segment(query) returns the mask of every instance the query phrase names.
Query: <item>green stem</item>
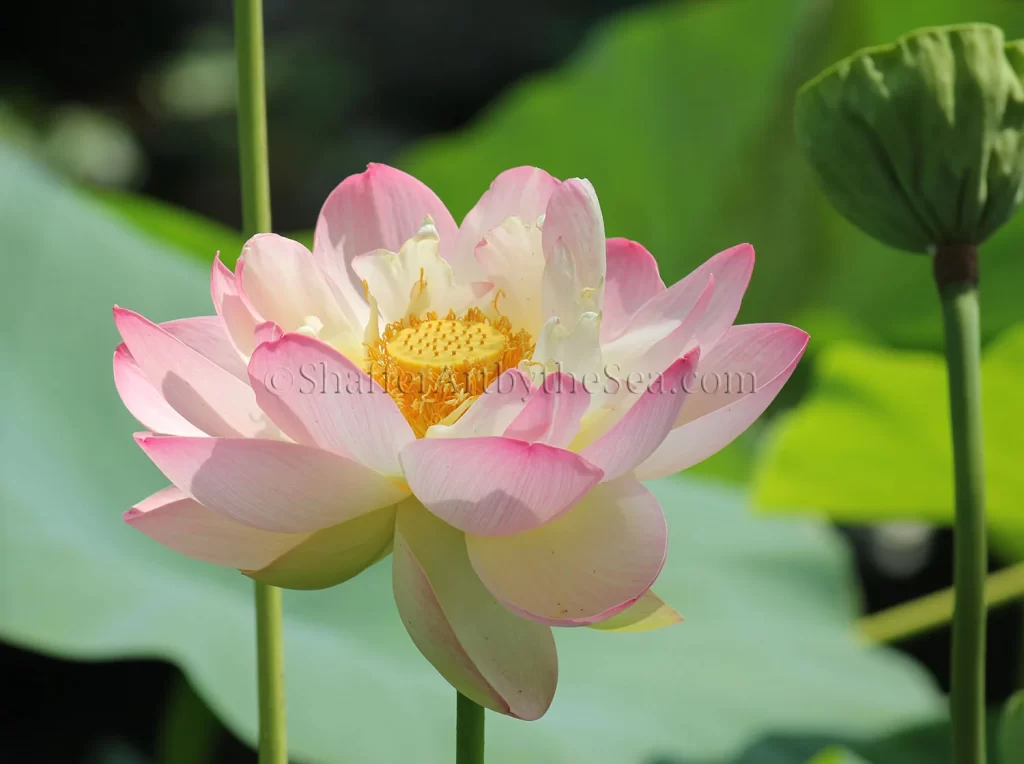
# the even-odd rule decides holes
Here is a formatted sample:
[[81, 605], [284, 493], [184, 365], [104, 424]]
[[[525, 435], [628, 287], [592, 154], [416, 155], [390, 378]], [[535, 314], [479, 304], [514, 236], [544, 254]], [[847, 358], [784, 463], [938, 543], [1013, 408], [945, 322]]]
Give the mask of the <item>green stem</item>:
[[[244, 232], [248, 236], [271, 230], [269, 169], [267, 141], [262, 5], [261, 0], [235, 0], [234, 10], [238, 89], [238, 132]], [[287, 764], [287, 751], [283, 656], [281, 590], [255, 581], [258, 692], [259, 696], [259, 764]]]
[[[921, 635], [949, 623], [953, 615], [955, 592], [951, 587], [860, 618], [857, 623], [857, 631], [864, 637], [872, 642], [885, 644], [897, 642]], [[990, 574], [985, 582], [985, 602], [987, 610], [1024, 598], [1024, 562]]]
[[262, 0], [235, 0], [235, 36], [238, 88], [238, 133], [244, 233], [248, 236], [271, 231], [270, 191], [265, 89]]
[[457, 699], [456, 745], [456, 764], [482, 764], [484, 760], [485, 734], [485, 723], [484, 708], [458, 692]]
[[954, 571], [955, 605], [952, 624], [951, 707], [955, 764], [984, 764], [986, 759], [984, 717], [985, 693], [985, 611], [984, 588], [987, 571], [986, 529], [984, 507], [979, 307], [976, 280], [976, 249], [972, 246], [952, 245], [938, 249], [935, 259], [935, 271], [942, 305], [949, 384], [955, 478]]

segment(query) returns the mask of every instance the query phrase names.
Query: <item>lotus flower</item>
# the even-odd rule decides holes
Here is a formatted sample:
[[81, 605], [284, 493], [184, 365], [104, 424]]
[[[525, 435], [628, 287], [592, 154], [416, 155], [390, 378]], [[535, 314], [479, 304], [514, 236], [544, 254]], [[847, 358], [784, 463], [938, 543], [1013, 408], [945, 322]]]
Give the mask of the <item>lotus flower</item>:
[[803, 330], [779, 324], [733, 325], [755, 262], [747, 244], [721, 252], [670, 289], [663, 286], [655, 260], [640, 244], [606, 237], [597, 196], [586, 180], [559, 181], [539, 169], [523, 167], [502, 173], [458, 227], [440, 200], [421, 182], [393, 168], [373, 165], [337, 186], [321, 209], [312, 253], [299, 243], [268, 233], [248, 240], [233, 272], [215, 259], [210, 286], [217, 315], [155, 324], [128, 310], [114, 308], [122, 343], [113, 355], [116, 386], [128, 410], [150, 430], [135, 439], [172, 484], [125, 513], [127, 523], [181, 554], [234, 569], [272, 585], [302, 589], [329, 587], [351, 578], [393, 551], [393, 587], [399, 612], [416, 647], [455, 688], [482, 706], [522, 719], [538, 719], [552, 703], [558, 663], [550, 626], [590, 626], [618, 631], [652, 628], [680, 620], [678, 614], [649, 591], [666, 558], [667, 534], [663, 508], [640, 482], [694, 466], [729, 443], [759, 416], [790, 376], [808, 341]]

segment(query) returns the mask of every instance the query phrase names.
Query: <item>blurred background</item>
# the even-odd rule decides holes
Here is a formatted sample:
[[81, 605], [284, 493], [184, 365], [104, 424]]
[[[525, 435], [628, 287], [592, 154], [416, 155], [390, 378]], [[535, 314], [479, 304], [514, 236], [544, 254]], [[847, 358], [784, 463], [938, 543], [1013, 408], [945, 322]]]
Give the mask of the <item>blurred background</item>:
[[[670, 489], [665, 508], [686, 539], [666, 571], [686, 620], [675, 639], [658, 636], [656, 654], [680, 662], [675, 687], [694, 682], [681, 702], [670, 687], [605, 698], [599, 710], [569, 712], [573, 670], [593, 678], [590, 696], [606, 693], [607, 660], [649, 682], [661, 670], [630, 656], [648, 642], [606, 651], [607, 637], [564, 673], [552, 720], [497, 733], [540, 740], [507, 761], [574, 761], [572, 736], [603, 734], [622, 745], [600, 761], [800, 763], [840, 745], [871, 762], [948, 762], [941, 695], [948, 689], [948, 628], [901, 636], [859, 636], [856, 618], [941, 590], [951, 584], [951, 482], [938, 305], [926, 258], [889, 251], [837, 217], [818, 193], [792, 139], [792, 104], [796, 89], [823, 66], [862, 45], [886, 42], [917, 26], [973, 20], [999, 23], [1011, 38], [1024, 36], [1024, 8], [1015, 0], [929, 0], [905, 5], [876, 0], [528, 0], [505, 4], [264, 0], [274, 229], [308, 239], [322, 201], [341, 179], [375, 161], [397, 164], [432, 186], [460, 220], [499, 171], [523, 163], [594, 181], [610, 234], [640, 240], [656, 257], [669, 284], [727, 245], [753, 242], [759, 262], [740, 320], [794, 322], [813, 334], [808, 356], [764, 422]], [[245, 584], [195, 563], [169, 560], [147, 540], [122, 531], [118, 514], [162, 483], [132, 448], [130, 419], [117, 404], [108, 366], [116, 338], [107, 310], [116, 301], [161, 320], [210, 312], [202, 276], [217, 249], [231, 263], [241, 246], [230, 4], [180, 0], [116, 2], [23, 5], [0, 50], [0, 255], [3, 259], [0, 354], [5, 370], [0, 460], [0, 760], [58, 764], [252, 762], [253, 700], [249, 685], [224, 690], [223, 663], [247, 664]], [[1024, 225], [1019, 216], [982, 250], [993, 571], [1012, 568], [1024, 556], [1019, 373], [1024, 365]], [[328, 730], [349, 669], [392, 659], [373, 629], [328, 621], [333, 602], [299, 594], [289, 612], [311, 674], [337, 669], [340, 682], [304, 696], [299, 669], [291, 676], [297, 761], [399, 761], [348, 754], [340, 741], [365, 729], [351, 719], [337, 737]], [[1024, 610], [1012, 601], [991, 612], [988, 699], [994, 710], [1024, 681]], [[418, 672], [384, 682], [446, 695], [398, 633], [394, 647]], [[419, 746], [411, 732], [406, 762], [442, 760], [447, 732]], [[625, 734], [629, 714], [650, 702], [668, 710], [662, 723]], [[386, 583], [374, 582], [384, 621], [398, 629]], [[235, 629], [213, 633], [223, 608], [238, 610]], [[417, 708], [399, 707], [387, 729], [398, 730]], [[771, 586], [771, 599], [752, 596], [758, 586]], [[746, 649], [764, 659], [736, 659]]]

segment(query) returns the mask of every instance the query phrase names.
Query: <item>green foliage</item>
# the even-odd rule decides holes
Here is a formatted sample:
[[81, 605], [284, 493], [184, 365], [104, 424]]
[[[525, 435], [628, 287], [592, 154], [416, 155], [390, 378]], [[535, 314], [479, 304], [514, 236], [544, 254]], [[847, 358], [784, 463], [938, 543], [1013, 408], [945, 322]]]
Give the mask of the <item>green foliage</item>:
[[1024, 691], [1019, 691], [1007, 701], [1003, 710], [999, 725], [998, 748], [999, 761], [1003, 764], [1012, 764], [1016, 762], [1024, 761]]
[[[120, 511], [166, 483], [134, 445], [129, 434], [138, 427], [116, 399], [109, 363], [117, 339], [108, 310], [115, 301], [159, 320], [210, 313], [206, 269], [89, 202], [21, 158], [0, 148], [0, 245], [8, 271], [0, 286], [0, 350], [8, 393], [0, 399], [4, 432], [0, 465], [3, 511], [0, 637], [24, 647], [75, 659], [162, 658], [179, 664], [202, 699], [241, 737], [253, 741], [256, 721], [252, 586], [242, 575], [178, 557], [122, 524]], [[761, 520], [748, 515], [737, 492], [674, 479], [653, 485], [670, 515], [673, 545], [659, 591], [688, 619], [679, 626], [642, 635], [607, 635], [585, 629], [560, 631], [561, 686], [553, 708], [544, 720], [528, 725], [492, 715], [489, 719], [490, 762], [638, 762], [660, 753], [705, 759], [729, 756], [773, 729], [873, 737], [940, 714], [941, 700], [924, 672], [896, 652], [859, 644], [851, 630], [857, 599], [844, 548], [836, 536], [816, 520]], [[449, 761], [453, 742], [454, 693], [420, 656], [405, 633], [392, 600], [387, 562], [345, 585], [321, 593], [285, 592], [285, 626], [290, 732], [295, 757], [307, 761]]]
[[1019, 44], [1006, 45], [1002, 30], [989, 24], [920, 29], [891, 44], [864, 49], [833, 65], [800, 90], [795, 109], [798, 144], [814, 170], [818, 182], [834, 206], [861, 229], [890, 246], [921, 253], [946, 242], [982, 243], [1014, 214], [1021, 200], [1020, 188], [1024, 180], [1024, 50]]
[[[838, 345], [820, 354], [814, 390], [799, 408], [781, 418], [759, 462], [753, 491], [756, 502], [777, 511], [814, 510], [844, 522], [870, 522], [907, 519], [950, 524], [953, 514], [952, 458], [945, 365], [941, 356], [933, 353], [903, 353], [857, 345]], [[1003, 333], [984, 353], [982, 370], [988, 519], [1000, 549], [1017, 558], [1024, 557], [1024, 514], [1019, 507], [1024, 485], [1018, 457], [1024, 452], [1024, 409], [1019, 404], [1020, 379], [1024, 373], [1024, 323]]]
[[[938, 305], [926, 260], [897, 256], [844, 221], [822, 197], [796, 147], [792, 119], [795, 91], [828, 63], [858, 47], [885, 42], [914, 27], [972, 21], [1000, 23], [1010, 37], [1024, 36], [1024, 16], [1011, 0], [937, 0], [927, 3], [894, 3], [888, 0], [815, 3], [798, 0], [720, 0], [660, 5], [625, 17], [596, 34], [567, 67], [513, 89], [469, 129], [419, 146], [403, 157], [399, 164], [432, 186], [458, 215], [466, 212], [497, 172], [516, 164], [536, 164], [561, 177], [584, 176], [593, 180], [604, 210], [607, 232], [641, 241], [658, 259], [666, 282], [675, 281], [716, 251], [745, 240], [755, 244], [759, 262], [740, 316], [742, 321], [790, 321], [812, 333], [812, 351], [834, 338], [863, 338], [905, 347], [938, 349], [942, 345]], [[1024, 282], [1024, 221], [1017, 220], [991, 239], [982, 255], [985, 280], [984, 334], [988, 339], [1019, 317], [1019, 284]]]

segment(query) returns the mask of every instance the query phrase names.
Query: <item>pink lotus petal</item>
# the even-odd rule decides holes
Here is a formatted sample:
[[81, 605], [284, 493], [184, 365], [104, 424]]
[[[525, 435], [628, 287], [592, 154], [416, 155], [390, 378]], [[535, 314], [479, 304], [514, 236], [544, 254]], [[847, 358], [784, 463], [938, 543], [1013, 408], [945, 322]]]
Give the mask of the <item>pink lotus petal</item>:
[[391, 550], [394, 534], [396, 507], [391, 506], [369, 512], [334, 526], [305, 535], [302, 542], [260, 568], [242, 571], [250, 577], [268, 584], [285, 588], [307, 590], [328, 588], [349, 580], [387, 555]]
[[177, 488], [171, 486], [149, 497], [124, 514], [124, 521], [159, 543], [183, 555], [217, 565], [239, 569], [262, 568], [309, 538], [309, 533], [274, 533], [245, 525], [203, 506]]
[[128, 349], [146, 378], [176, 412], [201, 431], [214, 436], [277, 437], [278, 431], [261, 412], [250, 387], [233, 375], [140, 315], [131, 311], [115, 307], [114, 312], [115, 323]]
[[454, 247], [458, 228], [447, 208], [428, 187], [408, 174], [383, 164], [370, 164], [365, 172], [348, 177], [329, 195], [320, 212], [314, 236], [314, 257], [335, 286], [339, 295], [357, 312], [365, 304], [362, 283], [351, 268], [351, 261], [359, 255], [380, 249], [398, 253], [404, 242], [413, 237], [423, 224], [425, 216], [431, 216], [439, 235], [442, 257]]
[[421, 439], [408, 444], [403, 450], [400, 457], [408, 484], [418, 499], [442, 520], [466, 532], [494, 536], [511, 535], [542, 526], [565, 512], [601, 480], [603, 472], [574, 453], [538, 443], [532, 444], [500, 436], [461, 439]]
[[532, 225], [545, 212], [550, 196], [560, 182], [543, 170], [534, 167], [522, 166], [503, 171], [493, 182], [490, 187], [465, 217], [459, 229], [454, 248], [449, 259], [457, 276], [466, 281], [481, 280], [484, 276], [476, 261], [475, 250], [488, 232], [497, 227], [510, 217], [518, 217], [525, 223]]
[[435, 425], [428, 429], [427, 438], [468, 438], [503, 435], [512, 422], [525, 407], [533, 391], [533, 387], [528, 377], [518, 369], [514, 368], [506, 371], [498, 377], [453, 425]]
[[[801, 329], [781, 324], [754, 324], [733, 326], [700, 362], [686, 402], [672, 430], [658, 449], [635, 470], [636, 477], [643, 480], [669, 475], [699, 463], [730, 443], [761, 415], [791, 375], [805, 350], [809, 337]], [[702, 385], [713, 392], [705, 393]]]
[[655, 452], [669, 433], [687, 397], [684, 383], [696, 368], [700, 349], [694, 349], [678, 360], [653, 382], [644, 385], [638, 399], [614, 426], [580, 452], [585, 459], [604, 470], [606, 483], [629, 472]]
[[626, 326], [632, 316], [649, 300], [665, 290], [665, 286], [660, 277], [658, 266], [653, 256], [641, 244], [622, 238], [610, 238], [606, 243], [607, 272], [603, 306], [601, 337], [603, 342], [611, 341]]
[[397, 503], [406, 493], [389, 479], [345, 457], [326, 451], [288, 442], [254, 439], [165, 437], [142, 433], [135, 437], [143, 450], [174, 485], [207, 507], [239, 522], [269, 531], [296, 533], [318, 530], [341, 523], [365, 513]]
[[606, 619], [632, 605], [647, 591], [660, 573], [667, 551], [667, 528], [661, 507], [648, 490], [630, 477], [597, 486], [567, 514], [544, 527], [502, 539], [467, 535], [467, 549], [474, 569], [494, 596], [514, 611], [545, 624], [566, 626], [583, 625]]
[[217, 314], [222, 318], [233, 343], [241, 353], [247, 355], [251, 353], [255, 346], [253, 331], [257, 324], [263, 320], [247, 300], [243, 299], [238, 290], [235, 274], [222, 263], [218, 252], [213, 264], [211, 274], [211, 295]]
[[696, 342], [707, 352], [732, 325], [739, 311], [741, 303], [753, 271], [755, 259], [754, 248], [748, 244], [741, 244], [716, 254], [682, 280], [679, 284], [693, 282], [695, 287], [713, 275], [715, 284], [715, 294], [711, 304], [707, 307], [705, 320], [696, 332]]
[[185, 419], [173, 409], [163, 396], [146, 378], [125, 345], [121, 342], [115, 351], [113, 359], [113, 370], [115, 385], [124, 405], [139, 422], [152, 431], [163, 434], [190, 436], [201, 436], [205, 434]]
[[[257, 345], [268, 342], [273, 342], [279, 340], [284, 334], [280, 326], [271, 321], [266, 321], [257, 325], [254, 330], [254, 335]], [[246, 379], [248, 382], [248, 370], [246, 370]]]
[[394, 594], [401, 618], [418, 649], [453, 687], [476, 703], [497, 712], [525, 720], [539, 719], [551, 704], [557, 683], [557, 656], [550, 628], [515, 616], [494, 599], [475, 574], [469, 562], [463, 535], [411, 502], [400, 506], [396, 526], [393, 571]]
[[585, 386], [568, 374], [555, 372], [546, 376], [541, 386], [534, 391], [528, 403], [504, 433], [505, 437], [514, 438], [530, 443], [537, 442], [565, 449], [579, 431], [581, 418], [589, 406], [590, 395]]
[[550, 263], [556, 256], [556, 248], [560, 241], [569, 253], [579, 283], [582, 287], [599, 288], [605, 276], [606, 266], [604, 222], [595, 191], [589, 180], [571, 179], [561, 183], [551, 194], [546, 209], [542, 232], [543, 248], [546, 260]]
[[218, 316], [203, 316], [205, 317], [184, 318], [161, 323], [160, 327], [183, 343], [246, 383], [248, 380], [245, 361], [232, 341], [223, 320]]
[[260, 406], [288, 436], [300, 443], [317, 446], [348, 456], [383, 474], [402, 475], [397, 453], [416, 436], [390, 396], [358, 366], [331, 347], [313, 338], [298, 334], [287, 334], [278, 340], [261, 344], [253, 353], [249, 366], [250, 380]]
[[[308, 316], [314, 316], [324, 325], [326, 333], [355, 332], [358, 321], [347, 305], [340, 305], [311, 253], [301, 243], [273, 234], [257, 234], [246, 243], [236, 274], [240, 290], [262, 316], [277, 323], [284, 331], [294, 331], [303, 326]], [[360, 323], [357, 331], [361, 335], [362, 327]]]

